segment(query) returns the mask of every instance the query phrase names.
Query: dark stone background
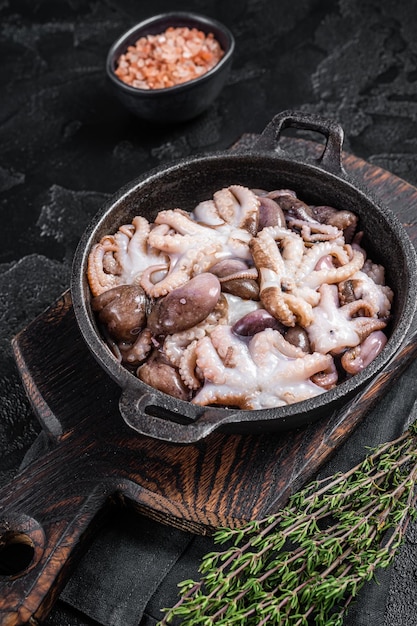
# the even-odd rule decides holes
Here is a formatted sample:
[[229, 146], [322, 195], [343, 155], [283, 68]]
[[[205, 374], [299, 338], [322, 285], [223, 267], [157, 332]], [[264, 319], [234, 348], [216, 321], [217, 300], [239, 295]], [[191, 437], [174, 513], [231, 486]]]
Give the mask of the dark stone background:
[[[244, 133], [260, 132], [276, 112], [293, 107], [339, 120], [346, 132], [345, 149], [398, 175], [412, 184], [417, 184], [417, 18], [413, 0], [394, 3], [390, 0], [283, 0], [279, 3], [268, 0], [201, 0], [173, 2], [158, 0], [148, 3], [131, 0], [0, 0], [0, 206], [4, 246], [0, 252], [0, 485], [10, 482], [40, 430], [23, 390], [10, 347], [10, 339], [68, 287], [73, 252], [85, 226], [106, 199], [122, 185], [153, 166], [199, 152], [228, 148]], [[105, 79], [104, 62], [109, 45], [121, 32], [148, 15], [175, 9], [198, 11], [226, 22], [236, 37], [236, 54], [230, 78], [220, 97], [207, 112], [191, 122], [165, 127], [152, 126], [131, 116], [113, 99]], [[145, 519], [127, 513], [107, 525], [77, 569], [47, 621], [48, 625], [153, 625], [159, 609], [173, 601], [175, 583], [194, 574], [199, 556], [210, 548], [210, 541], [149, 523]], [[380, 584], [368, 586], [345, 623], [352, 625], [372, 626], [376, 623], [399, 626], [415, 624], [417, 577], [416, 527], [410, 526], [404, 546], [391, 570], [379, 576]], [[414, 387], [415, 373], [412, 366], [396, 389], [386, 397], [324, 471], [347, 468], [365, 448], [401, 431]]]

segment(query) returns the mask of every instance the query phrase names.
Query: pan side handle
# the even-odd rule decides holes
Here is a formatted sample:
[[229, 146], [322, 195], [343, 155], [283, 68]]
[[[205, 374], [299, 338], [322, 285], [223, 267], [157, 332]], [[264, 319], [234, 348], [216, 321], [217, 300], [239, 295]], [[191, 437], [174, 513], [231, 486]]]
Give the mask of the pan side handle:
[[140, 434], [171, 443], [190, 444], [201, 440], [220, 427], [234, 421], [236, 417], [235, 412], [227, 409], [203, 410], [198, 417], [188, 418], [184, 415], [179, 414], [178, 409], [175, 411], [161, 404], [161, 400], [155, 394], [149, 393], [140, 395], [126, 388], [121, 395], [119, 403], [119, 410], [125, 422], [133, 429]]
[[253, 147], [254, 150], [273, 151], [285, 157], [285, 151], [279, 144], [282, 132], [286, 128], [294, 128], [303, 130], [316, 132], [322, 135], [327, 139], [322, 154], [316, 162], [321, 168], [331, 173], [342, 175], [346, 175], [342, 163], [342, 150], [344, 135], [343, 128], [336, 121], [327, 119], [315, 114], [305, 113], [306, 112], [286, 110], [276, 115], [266, 127]]
[[110, 507], [110, 500], [108, 490], [92, 478], [91, 464], [85, 462], [84, 453], [77, 448], [62, 444], [31, 463], [0, 491], [0, 625], [5, 626], [18, 626], [38, 623], [45, 619], [68, 579], [83, 546], [92, 535], [98, 523]]

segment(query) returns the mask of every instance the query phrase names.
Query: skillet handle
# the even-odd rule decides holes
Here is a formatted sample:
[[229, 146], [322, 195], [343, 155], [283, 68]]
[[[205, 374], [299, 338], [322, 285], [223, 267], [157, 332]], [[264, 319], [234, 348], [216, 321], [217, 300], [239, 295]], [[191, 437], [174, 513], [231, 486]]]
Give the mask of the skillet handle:
[[318, 132], [326, 137], [326, 143], [322, 154], [316, 162], [321, 168], [331, 173], [342, 175], [346, 174], [342, 165], [342, 149], [344, 136], [344, 132], [341, 126], [335, 121], [323, 118], [315, 114], [311, 114], [303, 112], [287, 110], [276, 115], [266, 127], [258, 140], [254, 146], [254, 150], [261, 150], [272, 151], [285, 156], [285, 151], [279, 144], [282, 132], [286, 128], [295, 128], [310, 131]]
[[[178, 444], [191, 444], [203, 439], [221, 426], [233, 421], [235, 417], [235, 412], [226, 409], [204, 410], [199, 417], [188, 418], [169, 408], [161, 405], [160, 399], [154, 393], [147, 393], [140, 395], [126, 388], [122, 393], [119, 402], [119, 410], [125, 422], [138, 433], [152, 438]], [[160, 417], [158, 413], [165, 416]]]

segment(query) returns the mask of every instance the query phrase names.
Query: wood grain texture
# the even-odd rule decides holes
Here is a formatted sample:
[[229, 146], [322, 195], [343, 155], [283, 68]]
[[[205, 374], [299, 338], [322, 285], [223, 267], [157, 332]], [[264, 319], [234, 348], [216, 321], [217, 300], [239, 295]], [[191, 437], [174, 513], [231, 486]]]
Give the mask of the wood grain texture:
[[[415, 322], [402, 349], [370, 385], [339, 412], [332, 414], [312, 425], [286, 434], [228, 435], [216, 432], [202, 441], [186, 446], [158, 441], [137, 434], [126, 425], [118, 413], [119, 388], [106, 375], [91, 355], [78, 330], [70, 296], [68, 291], [15, 338], [13, 347], [23, 383], [40, 421], [51, 442], [50, 449], [19, 473], [13, 482], [0, 492], [0, 546], [12, 536], [25, 536], [34, 548], [30, 566], [14, 575], [0, 575], [0, 626], [14, 626], [45, 618], [71, 572], [71, 568], [110, 506], [133, 505], [140, 512], [165, 523], [203, 534], [220, 525], [238, 526], [251, 519], [264, 517], [281, 507], [290, 495], [309, 479], [346, 439], [388, 387], [398, 378], [417, 353], [416, 328]], [[417, 190], [402, 180], [351, 155], [344, 155], [344, 166], [360, 184], [365, 185], [397, 214], [414, 242], [417, 236], [416, 217]], [[321, 147], [303, 140], [288, 140], [283, 143], [289, 150], [312, 157], [320, 153]]]

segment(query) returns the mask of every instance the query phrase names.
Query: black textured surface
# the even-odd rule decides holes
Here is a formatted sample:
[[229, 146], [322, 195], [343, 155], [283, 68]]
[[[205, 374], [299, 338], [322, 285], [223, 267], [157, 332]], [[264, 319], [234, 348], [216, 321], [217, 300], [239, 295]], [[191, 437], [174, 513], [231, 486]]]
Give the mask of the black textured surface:
[[[291, 107], [337, 119], [345, 129], [345, 148], [417, 185], [417, 18], [413, 0], [395, 3], [390, 0], [309, 0], [273, 2], [266, 0], [197, 0], [172, 3], [167, 0], [155, 0], [151, 4], [129, 0], [5, 0], [0, 3], [0, 205], [4, 246], [0, 253], [0, 484], [8, 484], [40, 430], [23, 391], [12, 356], [9, 340], [68, 287], [72, 257], [83, 230], [102, 203], [122, 185], [156, 165], [197, 153], [227, 148], [244, 133], [261, 131], [276, 112]], [[236, 53], [230, 77], [218, 100], [201, 117], [181, 125], [161, 127], [142, 122], [124, 110], [107, 89], [104, 66], [108, 47], [126, 28], [149, 15], [171, 9], [199, 11], [225, 22], [236, 37]], [[176, 557], [182, 556], [163, 581], [158, 580], [159, 565], [166, 561], [164, 531], [153, 523], [146, 531], [156, 550], [152, 569], [158, 589], [151, 599], [135, 592], [132, 580], [153, 574], [140, 545], [146, 521], [128, 513], [122, 520], [113, 520], [101, 534], [77, 569], [47, 621], [50, 626], [84, 626], [100, 623], [151, 626], [160, 607], [173, 601], [176, 581], [194, 574], [199, 555], [212, 546], [209, 539], [197, 539], [172, 530]], [[417, 581], [416, 527], [411, 525], [404, 546], [390, 571], [379, 576], [380, 585], [369, 585], [345, 622], [351, 626], [410, 626], [415, 624]], [[416, 366], [412, 366], [393, 390], [340, 451], [325, 472], [349, 467], [368, 445], [374, 445], [400, 432], [414, 393]], [[133, 572], [135, 559], [124, 559], [125, 549], [132, 555], [139, 551], [138, 569]], [[110, 605], [108, 580], [114, 580], [113, 610]], [[91, 594], [79, 594], [81, 589], [93, 589]], [[148, 597], [154, 589], [148, 580]], [[91, 563], [97, 564], [94, 577]], [[116, 595], [124, 587], [128, 593]]]

